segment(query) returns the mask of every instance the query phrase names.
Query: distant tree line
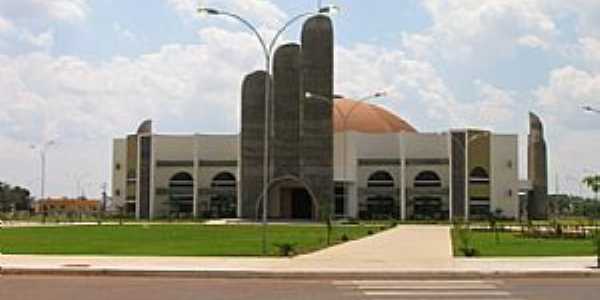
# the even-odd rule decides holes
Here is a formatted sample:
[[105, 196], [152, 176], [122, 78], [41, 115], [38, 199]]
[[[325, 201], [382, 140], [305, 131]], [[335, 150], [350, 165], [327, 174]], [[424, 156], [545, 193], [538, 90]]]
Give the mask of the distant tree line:
[[558, 194], [560, 195], [549, 195], [548, 207], [550, 215], [556, 217], [564, 217], [568, 216], [594, 218], [600, 218], [600, 201], [593, 199], [577, 196]]
[[33, 199], [29, 190], [18, 186], [12, 186], [4, 182], [0, 182], [0, 212], [9, 212], [13, 210], [21, 211], [30, 210], [33, 202]]

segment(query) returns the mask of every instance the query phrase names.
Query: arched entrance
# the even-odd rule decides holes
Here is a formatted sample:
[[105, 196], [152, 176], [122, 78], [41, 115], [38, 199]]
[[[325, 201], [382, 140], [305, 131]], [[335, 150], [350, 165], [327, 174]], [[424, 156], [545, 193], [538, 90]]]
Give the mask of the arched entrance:
[[[277, 219], [286, 219], [315, 220], [319, 218], [319, 207], [318, 202], [313, 192], [305, 182], [294, 176], [284, 176], [272, 180], [269, 186], [268, 213], [268, 218]], [[262, 216], [262, 195], [257, 203], [257, 216]]]

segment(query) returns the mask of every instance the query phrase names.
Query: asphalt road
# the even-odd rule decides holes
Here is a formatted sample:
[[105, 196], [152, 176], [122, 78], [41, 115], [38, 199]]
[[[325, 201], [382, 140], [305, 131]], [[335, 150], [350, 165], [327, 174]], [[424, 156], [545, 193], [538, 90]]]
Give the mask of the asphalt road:
[[117, 277], [57, 277], [35, 276], [0, 276], [0, 300], [30, 300], [34, 299], [53, 300], [78, 299], [139, 300], [165, 299], [176, 300], [201, 300], [240, 299], [293, 300], [297, 299], [324, 300], [348, 299], [352, 300], [365, 299], [369, 300], [390, 299], [498, 299], [510, 300], [517, 299], [538, 300], [595, 300], [600, 299], [600, 279], [543, 279], [428, 281], [353, 281], [309, 280], [227, 280], [139, 278]]

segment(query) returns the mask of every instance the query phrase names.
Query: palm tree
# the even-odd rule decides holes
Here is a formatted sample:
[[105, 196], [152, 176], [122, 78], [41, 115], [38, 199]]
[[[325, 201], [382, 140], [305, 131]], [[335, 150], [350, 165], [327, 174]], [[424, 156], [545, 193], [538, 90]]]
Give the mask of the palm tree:
[[596, 199], [597, 200], [599, 200], [600, 188], [600, 175], [594, 175], [586, 177], [583, 179], [583, 183], [595, 193]]

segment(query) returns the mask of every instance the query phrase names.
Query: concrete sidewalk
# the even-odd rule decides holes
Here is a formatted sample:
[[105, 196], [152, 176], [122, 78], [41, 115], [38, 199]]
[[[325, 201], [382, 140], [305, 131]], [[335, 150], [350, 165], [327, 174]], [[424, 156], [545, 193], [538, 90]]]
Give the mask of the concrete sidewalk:
[[135, 257], [4, 255], [0, 255], [0, 265], [3, 274], [119, 275], [215, 277], [240, 278], [274, 277], [281, 278], [458, 278], [517, 276], [600, 276], [600, 272], [588, 268], [595, 265], [595, 257], [575, 258], [517, 258], [495, 259], [475, 259], [453, 258], [452, 253], [449, 226], [399, 226], [393, 229], [362, 239], [346, 243], [313, 253], [292, 258], [214, 257]]

